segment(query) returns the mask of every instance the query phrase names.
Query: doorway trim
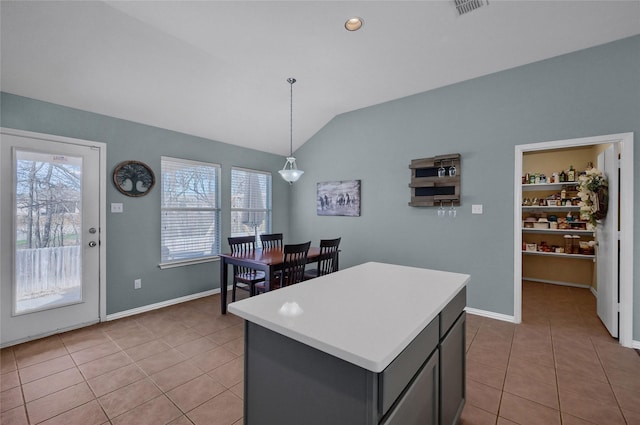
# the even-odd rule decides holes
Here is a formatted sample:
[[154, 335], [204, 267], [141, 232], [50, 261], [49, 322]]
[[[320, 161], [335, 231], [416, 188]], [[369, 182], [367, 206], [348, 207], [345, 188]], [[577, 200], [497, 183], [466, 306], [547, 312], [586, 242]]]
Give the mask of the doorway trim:
[[522, 234], [521, 230], [522, 210], [522, 188], [521, 184], [523, 161], [523, 154], [526, 152], [613, 143], [620, 143], [620, 228], [624, 230], [619, 232], [620, 247], [619, 266], [620, 298], [619, 311], [620, 315], [619, 342], [622, 346], [632, 347], [633, 343], [633, 246], [634, 230], [633, 216], [634, 198], [633, 133], [621, 133], [599, 136], [515, 145], [514, 200], [514, 323], [522, 323]]
[[[106, 163], [107, 153], [106, 151], [107, 147], [106, 143], [40, 133], [9, 128], [4, 127], [0, 127], [0, 133], [15, 136], [42, 140], [44, 143], [49, 142], [54, 142], [85, 146], [99, 150], [99, 193], [98, 197], [99, 201], [99, 301], [99, 321], [105, 321], [107, 309], [106, 306], [106, 192], [107, 168]], [[34, 335], [32, 339], [42, 337], [47, 335]], [[68, 331], [72, 329], [61, 329], [56, 332]]]

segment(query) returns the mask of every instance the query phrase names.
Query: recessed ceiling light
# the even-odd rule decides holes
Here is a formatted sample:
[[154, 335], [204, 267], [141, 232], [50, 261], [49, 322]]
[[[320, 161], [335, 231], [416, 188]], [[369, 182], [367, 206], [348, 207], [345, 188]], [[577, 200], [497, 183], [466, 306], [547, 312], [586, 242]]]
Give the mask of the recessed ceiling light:
[[356, 31], [360, 29], [362, 27], [363, 23], [363, 19], [358, 17], [353, 17], [348, 19], [345, 23], [345, 28], [349, 31]]

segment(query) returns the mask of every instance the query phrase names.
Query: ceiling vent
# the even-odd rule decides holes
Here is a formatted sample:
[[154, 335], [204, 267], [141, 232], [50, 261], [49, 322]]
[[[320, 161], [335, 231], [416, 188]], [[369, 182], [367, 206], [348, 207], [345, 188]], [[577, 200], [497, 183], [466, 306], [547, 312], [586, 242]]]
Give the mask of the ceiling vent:
[[454, 0], [455, 5], [459, 15], [465, 14], [490, 3], [488, 0]]

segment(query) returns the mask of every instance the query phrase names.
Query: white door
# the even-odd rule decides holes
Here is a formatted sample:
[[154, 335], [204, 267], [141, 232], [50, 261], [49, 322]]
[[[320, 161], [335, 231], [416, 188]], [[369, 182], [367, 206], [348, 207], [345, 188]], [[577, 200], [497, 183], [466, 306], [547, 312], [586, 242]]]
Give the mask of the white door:
[[618, 259], [619, 255], [618, 242], [618, 196], [619, 190], [618, 165], [618, 144], [614, 143], [598, 156], [597, 167], [603, 171], [608, 181], [609, 191], [608, 214], [597, 226], [597, 261], [597, 314], [613, 337], [618, 337], [619, 320], [618, 305], [619, 301], [618, 296], [619, 292]]
[[0, 312], [1, 324], [0, 345], [5, 346], [99, 321], [100, 311], [100, 243], [99, 239], [100, 153], [98, 148], [84, 145], [49, 140], [3, 131], [0, 146], [0, 268]]

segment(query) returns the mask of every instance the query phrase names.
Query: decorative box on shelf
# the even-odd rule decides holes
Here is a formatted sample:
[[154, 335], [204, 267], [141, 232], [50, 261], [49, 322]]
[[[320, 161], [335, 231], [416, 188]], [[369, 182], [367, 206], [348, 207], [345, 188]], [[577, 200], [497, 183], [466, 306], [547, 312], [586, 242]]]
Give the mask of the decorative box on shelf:
[[417, 207], [444, 206], [460, 206], [460, 191], [461, 155], [456, 153], [427, 158], [414, 159], [409, 166], [411, 170], [411, 182], [409, 186], [411, 189], [411, 200], [407, 205]]

